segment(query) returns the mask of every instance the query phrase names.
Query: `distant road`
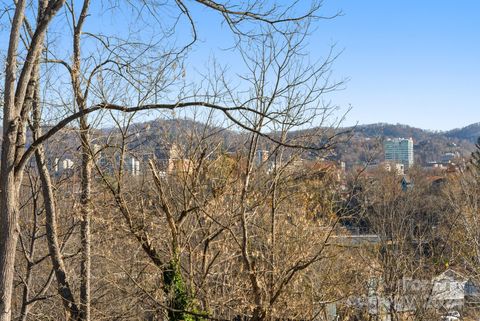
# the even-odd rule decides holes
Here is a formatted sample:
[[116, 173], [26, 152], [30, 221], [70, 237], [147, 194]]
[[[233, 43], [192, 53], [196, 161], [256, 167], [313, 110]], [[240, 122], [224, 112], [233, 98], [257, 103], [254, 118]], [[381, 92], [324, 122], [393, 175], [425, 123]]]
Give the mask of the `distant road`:
[[345, 246], [348, 245], [356, 246], [361, 245], [376, 244], [380, 242], [380, 239], [378, 235], [374, 234], [349, 234], [345, 235], [334, 235], [330, 237], [330, 244], [343, 245]]

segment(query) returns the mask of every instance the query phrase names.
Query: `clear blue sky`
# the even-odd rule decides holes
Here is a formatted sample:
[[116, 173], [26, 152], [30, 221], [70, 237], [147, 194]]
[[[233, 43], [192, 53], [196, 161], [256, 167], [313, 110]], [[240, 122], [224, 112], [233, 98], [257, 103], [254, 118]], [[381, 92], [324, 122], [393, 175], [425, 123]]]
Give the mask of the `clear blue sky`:
[[[480, 121], [480, 0], [460, 0], [456, 1], [438, 0], [325, 0], [322, 12], [328, 15], [342, 10], [343, 16], [330, 20], [320, 21], [308, 47], [312, 59], [318, 59], [325, 55], [329, 45], [336, 43], [338, 50], [345, 50], [334, 66], [334, 78], [350, 78], [345, 89], [327, 97], [345, 109], [351, 104], [353, 108], [347, 117], [345, 125], [381, 122], [406, 124], [427, 129], [444, 130], [460, 127]], [[210, 58], [217, 57], [220, 63], [229, 65], [235, 70], [237, 57], [231, 52], [220, 50], [231, 45], [232, 35], [225, 26], [221, 27], [221, 18], [207, 9], [189, 2], [198, 30], [199, 40], [192, 50], [188, 68], [200, 70], [211, 62]], [[139, 28], [142, 35], [156, 31], [142, 28], [138, 19], [133, 19], [128, 11], [109, 16], [103, 14], [101, 2], [94, 2], [92, 16], [88, 18], [87, 31], [99, 30], [114, 34], [125, 31], [129, 28]], [[188, 28], [179, 24], [175, 33], [176, 40], [181, 44], [187, 40]], [[175, 5], [161, 7], [163, 20], [174, 17]], [[301, 4], [309, 5], [310, 0], [300, 0]], [[286, 0], [275, 0], [284, 4], [292, 3]], [[154, 21], [149, 21], [154, 25], [162, 25]]]
[[[327, 15], [339, 10], [343, 10], [343, 16], [318, 23], [318, 29], [311, 38], [309, 47], [311, 58], [318, 58], [325, 54], [327, 46], [336, 42], [337, 48], [345, 50], [334, 66], [334, 74], [337, 79], [344, 77], [350, 79], [345, 89], [331, 96], [333, 102], [344, 107], [350, 104], [354, 107], [347, 117], [345, 124], [385, 122], [406, 124], [427, 129], [444, 130], [460, 127], [480, 121], [480, 0], [447, 1], [443, 0], [388, 0], [383, 1], [325, 0], [323, 11]], [[218, 20], [201, 9], [196, 19], [209, 22], [198, 24], [201, 42], [197, 47], [198, 63], [205, 62], [208, 55], [223, 56], [217, 49], [228, 46], [228, 32], [219, 29]]]
[[[332, 21], [324, 22], [322, 30], [315, 37], [319, 43], [327, 39], [334, 41], [345, 50], [335, 66], [336, 74], [350, 78], [347, 88], [334, 96], [334, 101], [342, 105], [350, 103], [354, 107], [346, 122], [370, 123], [375, 122], [402, 123], [428, 129], [446, 130], [480, 121], [480, 0], [463, 0], [457, 1], [435, 0], [421, 1], [416, 0], [376, 1], [332, 0], [326, 2], [326, 10], [342, 9], [345, 15]], [[312, 43], [312, 51], [316, 47]]]

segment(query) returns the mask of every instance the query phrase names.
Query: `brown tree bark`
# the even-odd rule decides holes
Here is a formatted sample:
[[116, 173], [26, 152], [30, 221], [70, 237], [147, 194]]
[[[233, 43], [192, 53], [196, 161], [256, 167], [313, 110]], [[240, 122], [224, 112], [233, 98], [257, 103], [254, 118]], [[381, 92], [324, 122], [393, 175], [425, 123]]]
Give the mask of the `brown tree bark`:
[[75, 301], [68, 279], [58, 239], [57, 224], [57, 217], [51, 180], [48, 169], [46, 165], [45, 157], [43, 147], [40, 147], [35, 154], [36, 161], [42, 184], [42, 191], [46, 215], [46, 231], [49, 251], [57, 282], [58, 290], [65, 308], [66, 314], [66, 320], [77, 320], [79, 316], [79, 309]]
[[[41, 49], [45, 33], [50, 22], [66, 0], [56, 0], [48, 4], [45, 14], [39, 18], [28, 49], [25, 61], [20, 72], [18, 74], [16, 61], [21, 29], [25, 16], [26, 1], [19, 0], [16, 4], [9, 40], [6, 63], [3, 117], [3, 131], [2, 152], [0, 174], [0, 293], [0, 321], [11, 321], [11, 307], [15, 258], [15, 252], [18, 239], [17, 221], [18, 217], [18, 196], [24, 170], [16, 171], [17, 162], [24, 150], [24, 146], [18, 144], [18, 136], [20, 129], [26, 126], [26, 120], [21, 118], [24, 103], [31, 75]], [[43, 6], [43, 0], [38, 6]], [[19, 74], [18, 81], [15, 76]]]
[[[40, 146], [35, 152], [35, 158], [41, 182], [42, 193], [45, 211], [46, 223], [46, 234], [49, 252], [57, 283], [57, 287], [65, 309], [66, 316], [66, 320], [77, 320], [79, 316], [79, 309], [74, 297], [73, 292], [69, 283], [61, 249], [57, 229], [57, 214], [52, 183], [47, 165], [43, 146]], [[42, 135], [40, 126], [41, 114], [39, 88], [39, 82], [38, 65], [34, 76], [36, 80], [35, 93], [32, 100], [33, 124], [33, 130], [34, 139]]]
[[9, 321], [11, 318], [11, 309], [15, 256], [15, 252], [18, 238], [17, 223], [18, 204], [17, 193], [18, 188], [15, 179], [14, 169], [16, 137], [18, 125], [18, 112], [15, 107], [15, 87], [17, 66], [16, 63], [16, 54], [18, 45], [20, 30], [24, 17], [24, 13], [26, 1], [19, 0], [17, 4], [12, 23], [6, 67], [5, 86], [3, 116], [3, 130], [2, 153], [0, 173], [0, 255], [0, 321]]
[[[88, 122], [88, 115], [85, 114], [80, 117], [80, 129], [81, 151], [81, 190], [80, 201], [82, 221], [81, 222], [81, 242], [82, 248], [80, 278], [80, 320], [90, 321], [91, 283], [91, 232], [90, 228], [91, 220], [91, 187], [93, 159], [91, 155], [90, 140], [90, 130]], [[82, 93], [80, 76], [81, 62], [81, 46], [80, 39], [82, 32], [83, 25], [87, 16], [90, 3], [90, 0], [84, 0], [81, 12], [77, 22], [75, 25], [75, 14], [72, 10], [72, 15], [74, 19], [73, 52], [73, 65], [71, 70], [72, 84], [76, 102], [79, 110], [82, 111], [87, 110], [86, 93]]]

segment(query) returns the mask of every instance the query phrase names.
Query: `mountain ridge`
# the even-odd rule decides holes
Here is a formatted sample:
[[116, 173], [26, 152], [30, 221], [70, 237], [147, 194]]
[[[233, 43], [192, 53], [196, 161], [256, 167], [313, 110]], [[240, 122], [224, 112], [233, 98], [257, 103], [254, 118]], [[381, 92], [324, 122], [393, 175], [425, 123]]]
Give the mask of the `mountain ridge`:
[[[466, 139], [475, 142], [480, 135], [480, 122], [473, 123], [463, 127], [446, 130], [437, 130], [425, 129], [405, 124], [396, 123], [398, 124], [385, 123], [379, 122], [381, 123], [361, 124], [356, 126], [340, 127], [344, 129], [355, 129], [358, 131], [371, 131], [374, 129], [382, 129], [390, 132], [384, 133], [384, 136], [389, 137], [405, 137], [420, 138], [419, 135], [437, 135], [460, 139]], [[399, 133], [394, 133], [395, 131]]]
[[[421, 164], [431, 162], [440, 161], [445, 153], [456, 153], [463, 157], [468, 157], [475, 148], [475, 144], [480, 134], [480, 121], [463, 127], [445, 131], [435, 131], [423, 129], [403, 124], [376, 123], [337, 128], [338, 131], [352, 131], [351, 138], [344, 142], [335, 146], [332, 154], [328, 157], [334, 160], [343, 161], [350, 165], [375, 161], [381, 161], [383, 157], [383, 139], [388, 138], [402, 137], [407, 138], [412, 137], [414, 141], [415, 162]], [[142, 132], [141, 139], [138, 143], [137, 148], [151, 148], [155, 143], [162, 142], [184, 141], [188, 136], [188, 132], [194, 131], [203, 132], [208, 136], [215, 135], [226, 145], [227, 150], [234, 151], [242, 147], [246, 136], [244, 132], [240, 132], [227, 128], [211, 126], [189, 119], [157, 119], [133, 123], [130, 129], [135, 132]], [[73, 131], [69, 131], [61, 139], [71, 150], [75, 150], [79, 143]], [[95, 129], [97, 139], [98, 138], [107, 136], [117, 129], [111, 128]], [[316, 127], [292, 132], [299, 134], [320, 129]]]

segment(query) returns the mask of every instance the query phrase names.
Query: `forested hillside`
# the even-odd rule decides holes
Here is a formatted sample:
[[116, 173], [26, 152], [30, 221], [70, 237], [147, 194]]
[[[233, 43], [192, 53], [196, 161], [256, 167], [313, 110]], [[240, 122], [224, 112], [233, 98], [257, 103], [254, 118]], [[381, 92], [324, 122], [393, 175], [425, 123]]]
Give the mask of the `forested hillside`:
[[[407, 138], [412, 137], [414, 141], [414, 149], [416, 162], [421, 164], [433, 161], [439, 161], [444, 153], [457, 152], [464, 157], [468, 157], [473, 150], [475, 141], [480, 135], [480, 124], [473, 124], [466, 127], [445, 132], [436, 132], [399, 124], [382, 124], [361, 125], [354, 127], [339, 128], [337, 132], [347, 132], [342, 136], [344, 143], [333, 146], [329, 158], [334, 160], [345, 161], [348, 166], [368, 162], [382, 161], [383, 157], [383, 139], [389, 138], [403, 137]], [[182, 137], [186, 137], [186, 133], [200, 129], [204, 132], [212, 134], [217, 133], [227, 150], [234, 151], [241, 147], [244, 135], [232, 130], [213, 126], [205, 127], [202, 123], [190, 120], [156, 120], [143, 123], [139, 123], [134, 126], [136, 130], [143, 133], [143, 141], [137, 148], [151, 148], [157, 141], [182, 142]], [[291, 135], [304, 134], [317, 129], [312, 129], [306, 131], [296, 132]], [[265, 140], [264, 145], [267, 150], [270, 143]], [[309, 158], [315, 156], [307, 153], [303, 157]]]

